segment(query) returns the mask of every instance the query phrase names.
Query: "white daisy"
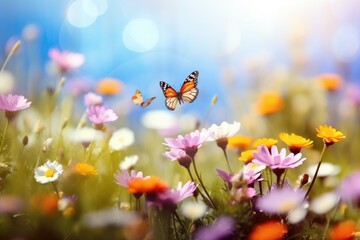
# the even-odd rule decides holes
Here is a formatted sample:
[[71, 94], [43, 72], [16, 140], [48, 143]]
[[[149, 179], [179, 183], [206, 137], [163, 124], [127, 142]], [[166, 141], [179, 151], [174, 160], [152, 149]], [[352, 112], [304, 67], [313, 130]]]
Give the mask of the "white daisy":
[[310, 204], [310, 210], [318, 214], [324, 214], [328, 212], [335, 207], [339, 200], [339, 196], [334, 192], [328, 192], [330, 193], [326, 193], [312, 200]]
[[64, 134], [65, 138], [66, 138], [70, 141], [79, 143], [87, 145], [94, 141], [101, 141], [104, 137], [104, 133], [93, 128], [89, 127], [82, 127], [84, 128], [74, 129], [75, 128], [70, 129], [70, 128], [65, 131]]
[[48, 183], [49, 182], [53, 182], [55, 181], [62, 175], [63, 171], [63, 166], [56, 161], [51, 162], [49, 159], [45, 164], [35, 169], [35, 173], [34, 176], [36, 181], [42, 184]]
[[240, 129], [240, 123], [235, 121], [233, 122], [235, 123], [231, 124], [226, 122], [222, 122], [220, 126], [215, 124], [211, 125], [208, 131], [212, 133], [210, 135], [207, 139], [207, 141], [212, 141], [227, 138], [235, 135]]
[[205, 203], [200, 201], [199, 202], [187, 201], [182, 204], [180, 210], [182, 214], [182, 215], [190, 219], [195, 220], [202, 217], [206, 214], [207, 210], [207, 207]]
[[118, 151], [124, 149], [133, 144], [135, 140], [134, 133], [133, 131], [127, 128], [123, 128], [114, 132], [108, 143], [111, 150]]
[[[331, 163], [323, 162], [321, 165], [317, 176], [320, 177], [324, 177], [333, 176], [337, 175], [340, 171], [340, 167]], [[309, 166], [307, 171], [309, 175], [309, 176], [313, 177], [315, 175], [316, 169], [318, 164], [313, 165]]]
[[120, 162], [119, 167], [122, 170], [127, 170], [134, 166], [138, 160], [139, 159], [138, 155], [132, 155], [130, 156], [126, 156], [122, 162]]

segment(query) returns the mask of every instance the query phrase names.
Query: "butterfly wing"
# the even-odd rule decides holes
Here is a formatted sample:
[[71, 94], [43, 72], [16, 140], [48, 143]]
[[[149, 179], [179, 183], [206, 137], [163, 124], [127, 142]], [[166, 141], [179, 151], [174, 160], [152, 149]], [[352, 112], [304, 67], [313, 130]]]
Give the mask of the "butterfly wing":
[[136, 90], [136, 92], [132, 97], [132, 102], [137, 105], [141, 105], [143, 102], [143, 97], [140, 91], [138, 90]]
[[151, 102], [157, 97], [153, 97], [141, 103], [141, 107], [145, 108], [146, 107], [151, 104]]
[[165, 103], [166, 107], [170, 110], [174, 110], [176, 107], [178, 103], [178, 93], [168, 84], [162, 81], [160, 81], [160, 86], [162, 90], [165, 97]]
[[180, 99], [189, 103], [192, 103], [197, 98], [199, 91], [197, 87], [198, 77], [199, 73], [198, 71], [194, 71], [186, 78], [180, 90]]

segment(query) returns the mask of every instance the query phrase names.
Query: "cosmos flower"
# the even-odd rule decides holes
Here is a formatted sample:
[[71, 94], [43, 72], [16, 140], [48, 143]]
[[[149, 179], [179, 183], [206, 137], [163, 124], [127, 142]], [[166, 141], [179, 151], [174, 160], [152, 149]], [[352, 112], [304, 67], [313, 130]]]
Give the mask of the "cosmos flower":
[[0, 95], [0, 109], [5, 111], [5, 115], [6, 115], [8, 119], [12, 117], [14, 112], [28, 108], [30, 106], [31, 102], [27, 102], [29, 101], [23, 96], [19, 95], [6, 94], [8, 95]]
[[120, 162], [119, 167], [122, 170], [127, 170], [133, 167], [137, 162], [139, 158], [139, 156], [137, 155], [129, 155], [131, 156], [126, 156], [122, 162]]
[[277, 144], [278, 142], [278, 140], [271, 138], [262, 138], [258, 139], [253, 142], [253, 146], [256, 147], [260, 147], [258, 146], [264, 145], [270, 150], [272, 146]]
[[220, 215], [215, 221], [212, 225], [208, 226], [202, 227], [197, 231], [195, 233], [193, 239], [196, 240], [215, 240], [228, 239], [232, 239], [236, 226], [236, 224], [235, 220], [231, 217], [226, 215]]
[[49, 182], [53, 182], [57, 180], [63, 173], [63, 166], [56, 161], [52, 161], [48, 160], [45, 164], [37, 168], [34, 175], [36, 181], [42, 184], [48, 183]]
[[208, 209], [207, 205], [204, 202], [200, 201], [195, 201], [197, 202], [191, 201], [186, 201], [181, 205], [180, 210], [181, 214], [187, 218], [194, 220], [198, 219], [204, 216], [206, 213]]
[[86, 112], [86, 113], [89, 119], [93, 124], [98, 125], [108, 122], [112, 122], [118, 119], [118, 117], [114, 112], [112, 109], [108, 109], [103, 106], [94, 105], [90, 105]]
[[177, 149], [173, 148], [169, 150], [171, 151], [166, 152], [163, 154], [164, 156], [172, 161], [178, 161], [181, 166], [183, 166], [188, 169], [190, 167], [191, 161], [192, 161], [190, 156], [188, 156], [184, 150], [180, 149]]
[[301, 153], [299, 153], [295, 155], [292, 153], [286, 156], [286, 149], [284, 148], [279, 152], [278, 153], [278, 148], [276, 146], [272, 146], [271, 151], [270, 153], [269, 149], [265, 146], [263, 145], [258, 148], [258, 152], [254, 153], [254, 160], [251, 162], [258, 164], [262, 164], [268, 166], [272, 169], [281, 169], [294, 168], [302, 164], [306, 159], [307, 158], [300, 158], [302, 157]]
[[114, 95], [120, 93], [123, 87], [121, 82], [119, 80], [112, 78], [102, 78], [98, 83], [96, 87], [96, 91], [101, 94], [108, 95]]
[[92, 92], [88, 92], [88, 93], [84, 95], [84, 102], [87, 107], [88, 107], [92, 105], [101, 105], [103, 102], [103, 97]]
[[93, 175], [98, 175], [97, 171], [96, 171], [95, 167], [87, 163], [77, 163], [75, 166], [75, 170], [80, 174], [84, 176]]
[[283, 239], [284, 235], [287, 233], [288, 229], [286, 225], [280, 222], [276, 221], [267, 221], [269, 222], [264, 222], [257, 225], [253, 228], [249, 235], [247, 239], [250, 240], [279, 240]]
[[279, 93], [272, 91], [268, 91], [262, 93], [256, 104], [256, 110], [260, 115], [264, 115], [264, 116], [272, 114], [278, 112], [282, 110], [284, 106], [284, 102], [283, 99]]
[[49, 57], [53, 60], [58, 67], [60, 71], [65, 73], [76, 69], [80, 67], [85, 62], [85, 58], [82, 54], [66, 51], [60, 52], [59, 49], [50, 49], [49, 53]]
[[124, 149], [128, 147], [133, 144], [135, 140], [135, 136], [133, 131], [131, 129], [127, 128], [121, 128], [113, 133], [110, 139], [108, 144], [111, 150], [115, 151], [119, 151]]
[[317, 133], [317, 137], [322, 138], [325, 144], [328, 146], [338, 142], [345, 138], [344, 134], [342, 132], [338, 131], [334, 128], [331, 126], [325, 125], [323, 125], [316, 129]]
[[262, 196], [258, 198], [255, 205], [258, 210], [268, 213], [273, 214], [285, 214], [295, 209], [300, 207], [303, 203], [304, 198], [306, 193], [303, 189], [294, 189], [288, 185], [285, 184], [283, 188], [272, 188], [267, 194]]
[[301, 136], [297, 135], [293, 133], [291, 135], [283, 132], [279, 134], [280, 139], [284, 142], [289, 146], [289, 150], [293, 153], [296, 154], [300, 152], [302, 148], [308, 148], [312, 147], [313, 143], [313, 141], [309, 139], [307, 139]]

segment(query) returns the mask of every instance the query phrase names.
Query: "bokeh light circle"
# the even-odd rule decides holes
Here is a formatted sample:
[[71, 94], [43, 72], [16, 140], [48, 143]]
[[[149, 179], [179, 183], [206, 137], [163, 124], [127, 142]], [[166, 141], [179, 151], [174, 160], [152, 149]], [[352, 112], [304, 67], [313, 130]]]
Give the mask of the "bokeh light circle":
[[76, 27], [80, 28], [84, 28], [89, 26], [94, 23], [97, 18], [98, 14], [97, 6], [93, 3], [91, 1], [87, 1], [78, 0], [76, 1], [72, 2], [67, 11], [67, 19], [70, 24]]
[[159, 40], [159, 32], [157, 26], [151, 21], [146, 19], [140, 18], [141, 19], [136, 19], [129, 22], [125, 27], [123, 31], [122, 40], [125, 46], [130, 50], [136, 52], [145, 52], [150, 50], [155, 47]]
[[351, 61], [356, 57], [359, 52], [360, 39], [359, 32], [356, 27], [355, 27], [351, 25], [343, 25], [338, 28], [335, 32], [332, 39], [332, 49], [335, 56], [338, 60], [344, 61], [346, 62]]

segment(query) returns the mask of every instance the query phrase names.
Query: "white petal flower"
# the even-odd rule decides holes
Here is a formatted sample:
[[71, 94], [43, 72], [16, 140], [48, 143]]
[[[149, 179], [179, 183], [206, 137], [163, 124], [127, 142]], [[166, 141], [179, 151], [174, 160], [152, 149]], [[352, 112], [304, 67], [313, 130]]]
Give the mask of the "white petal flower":
[[111, 150], [118, 151], [124, 149], [133, 144], [135, 140], [134, 133], [133, 131], [127, 128], [123, 128], [114, 132], [108, 143]]
[[[340, 168], [338, 165], [330, 164], [332, 163], [323, 162], [321, 165], [317, 176], [320, 177], [334, 176], [338, 174], [340, 172]], [[318, 164], [314, 165], [313, 165], [308, 168], [307, 172], [309, 175], [309, 176], [313, 177], [316, 171], [317, 165]]]
[[120, 161], [119, 168], [122, 170], [127, 170], [134, 166], [137, 162], [139, 158], [138, 155], [133, 155], [129, 156], [126, 156], [124, 160], [121, 163]]
[[311, 201], [310, 206], [310, 210], [318, 214], [324, 214], [328, 212], [335, 207], [339, 200], [339, 196], [334, 192], [328, 192], [330, 193], [326, 193], [318, 197]]
[[205, 203], [200, 201], [199, 202], [187, 201], [182, 204], [180, 210], [182, 214], [182, 215], [190, 219], [195, 220], [202, 217], [206, 214], [207, 210], [207, 207]]
[[211, 133], [207, 141], [212, 141], [233, 136], [240, 130], [240, 123], [235, 121], [234, 122], [233, 124], [230, 124], [226, 122], [222, 122], [220, 126], [214, 124], [209, 127], [211, 128], [208, 129]]
[[306, 203], [292, 210], [288, 213], [287, 219], [289, 223], [294, 224], [295, 224], [301, 221], [306, 217], [307, 213], [308, 204]]
[[82, 127], [84, 128], [74, 129], [67, 129], [64, 133], [65, 138], [66, 138], [71, 141], [74, 142], [85, 144], [92, 143], [90, 142], [97, 141], [101, 141], [104, 137], [104, 133], [93, 128], [89, 127]]
[[176, 118], [175, 114], [168, 111], [160, 110], [152, 110], [154, 111], [149, 111], [143, 115], [142, 119], [141, 120], [142, 124], [147, 128], [151, 129], [162, 130], [172, 129], [177, 127], [178, 123], [177, 116]]
[[34, 176], [36, 181], [42, 184], [55, 181], [62, 175], [63, 171], [63, 166], [56, 161], [51, 162], [49, 159], [45, 164], [35, 169], [35, 173]]

